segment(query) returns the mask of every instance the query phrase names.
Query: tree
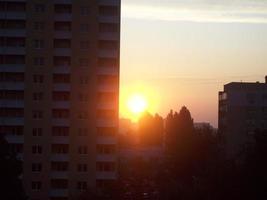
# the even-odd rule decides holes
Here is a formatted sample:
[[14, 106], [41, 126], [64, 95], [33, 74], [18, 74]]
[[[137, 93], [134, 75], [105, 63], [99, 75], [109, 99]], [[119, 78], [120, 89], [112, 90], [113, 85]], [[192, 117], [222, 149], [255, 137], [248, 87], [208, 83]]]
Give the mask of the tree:
[[161, 146], [163, 142], [163, 134], [164, 130], [163, 119], [157, 114], [154, 116], [147, 112], [145, 112], [142, 116], [139, 121], [139, 134], [140, 144], [145, 147]]
[[26, 200], [27, 198], [25, 193], [23, 189], [22, 182], [19, 176], [22, 174], [22, 162], [16, 158], [16, 153], [12, 152], [9, 146], [9, 145], [2, 135], [0, 137], [0, 198], [3, 199], [22, 200]]

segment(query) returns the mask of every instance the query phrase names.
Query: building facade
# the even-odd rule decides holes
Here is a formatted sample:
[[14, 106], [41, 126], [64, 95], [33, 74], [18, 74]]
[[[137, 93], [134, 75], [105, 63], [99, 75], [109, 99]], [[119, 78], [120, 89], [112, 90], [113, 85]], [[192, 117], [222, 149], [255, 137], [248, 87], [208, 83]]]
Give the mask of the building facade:
[[89, 188], [101, 187], [114, 181], [117, 176], [117, 146], [118, 114], [119, 76], [120, 41], [120, 0], [0, 0], [0, 132], [5, 135], [12, 148], [23, 161], [23, 182], [27, 195], [34, 200], [40, 199], [65, 200], [78, 195]]
[[254, 135], [257, 130], [267, 130], [267, 77], [264, 83], [233, 82], [225, 85], [224, 87], [224, 91], [219, 92], [219, 120], [218, 122], [219, 134], [221, 134], [225, 140], [226, 149], [229, 155], [238, 155], [246, 144], [253, 143]]

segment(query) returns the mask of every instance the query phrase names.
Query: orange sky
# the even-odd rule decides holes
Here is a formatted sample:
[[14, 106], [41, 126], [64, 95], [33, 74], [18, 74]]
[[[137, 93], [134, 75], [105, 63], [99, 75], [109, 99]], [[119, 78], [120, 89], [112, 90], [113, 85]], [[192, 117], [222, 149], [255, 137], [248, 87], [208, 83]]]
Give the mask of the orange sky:
[[[267, 73], [267, 11], [267, 1], [257, 1], [252, 5], [247, 4], [247, 1], [236, 1], [232, 3], [227, 0], [222, 3], [218, 2], [217, 8], [210, 6], [213, 4], [198, 3], [193, 6], [187, 1], [162, 1], [148, 0], [140, 1], [127, 0], [122, 2], [121, 63], [121, 92], [120, 113], [121, 117], [134, 118], [125, 108], [127, 96], [133, 93], [140, 93], [147, 96], [149, 106], [148, 110], [152, 113], [156, 112], [165, 117], [170, 109], [179, 110], [181, 106], [186, 105], [197, 122], [210, 122], [217, 127], [217, 101], [218, 91], [223, 89], [223, 84], [233, 81], [262, 81]], [[176, 15], [176, 11], [185, 9], [188, 11], [183, 15]], [[224, 18], [217, 18], [212, 10], [221, 13]], [[157, 5], [155, 10], [153, 5]]]

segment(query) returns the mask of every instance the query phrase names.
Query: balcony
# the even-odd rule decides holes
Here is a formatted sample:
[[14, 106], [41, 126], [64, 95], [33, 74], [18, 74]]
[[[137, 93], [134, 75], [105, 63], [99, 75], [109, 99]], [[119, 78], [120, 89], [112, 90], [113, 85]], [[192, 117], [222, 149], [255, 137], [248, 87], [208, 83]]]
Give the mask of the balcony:
[[57, 83], [59, 84], [54, 84], [54, 86], [53, 90], [56, 91], [70, 91], [71, 87], [70, 84], [64, 83]]
[[114, 40], [112, 41], [116, 40], [114, 41], [119, 41], [120, 37], [120, 34], [119, 33], [105, 32], [106, 33], [101, 32], [100, 34], [99, 32], [99, 40]]
[[98, 4], [101, 5], [120, 5], [120, 2], [122, 1], [118, 0], [98, 0]]
[[117, 104], [114, 102], [98, 102], [97, 104], [97, 108], [100, 109], [116, 109], [117, 108]]
[[72, 14], [71, 13], [67, 13], [61, 14], [55, 13], [54, 18], [55, 21], [72, 21]]
[[0, 85], [0, 90], [24, 90], [25, 88], [25, 86], [23, 82], [2, 82]]
[[68, 197], [69, 195], [68, 189], [51, 189], [49, 192], [49, 196], [52, 197]]
[[24, 72], [25, 70], [25, 65], [23, 64], [0, 64], [0, 72]]
[[25, 20], [26, 18], [26, 12], [20, 11], [3, 11], [5, 12], [0, 12], [0, 19], [4, 19], [15, 20]]
[[56, 108], [62, 108], [66, 109], [70, 108], [70, 102], [68, 101], [53, 101], [53, 106], [51, 107]]
[[55, 48], [54, 51], [54, 55], [57, 56], [71, 56], [71, 48]]
[[71, 39], [72, 35], [72, 32], [70, 31], [55, 31], [54, 36], [55, 39], [59, 39], [57, 38], [62, 39]]
[[98, 154], [96, 158], [97, 161], [110, 162], [116, 162], [117, 158], [115, 155], [116, 154], [105, 154], [107, 155], [103, 154]]
[[70, 140], [69, 142], [69, 137], [67, 136], [52, 136], [52, 143], [61, 144], [69, 144]]
[[24, 124], [24, 118], [20, 117], [7, 117], [3, 118], [3, 116], [0, 120], [0, 125], [5, 125], [12, 126], [19, 125], [23, 126]]
[[98, 17], [98, 21], [102, 23], [120, 23], [120, 17], [118, 16], [107, 16], [101, 15]]
[[6, 135], [5, 137], [8, 143], [15, 144], [23, 144], [24, 142], [24, 136], [10, 135]]
[[26, 30], [24, 29], [12, 29], [14, 30], [8, 29], [1, 29], [0, 33], [0, 37], [26, 37]]
[[69, 126], [70, 124], [70, 120], [68, 119], [57, 119], [53, 118], [52, 121], [52, 125], [57, 126]]
[[72, 4], [73, 1], [71, 0], [54, 0], [54, 2], [53, 0], [54, 4]]
[[117, 50], [109, 50], [99, 49], [98, 54], [99, 57], [102, 58], [100, 57], [105, 58], [118, 58], [119, 56], [119, 54]]
[[24, 102], [23, 100], [19, 100], [5, 99], [1, 99], [0, 102], [0, 107], [4, 107], [17, 108], [23, 108], [24, 106]]
[[69, 154], [49, 154], [51, 155], [50, 158], [51, 161], [69, 161]]
[[97, 72], [98, 75], [118, 75], [119, 73], [119, 68], [112, 67], [108, 67], [108, 66], [106, 67], [98, 67]]
[[97, 171], [96, 174], [96, 179], [112, 180], [113, 180], [117, 178], [117, 176], [116, 172], [101, 172]]
[[26, 54], [26, 50], [25, 47], [18, 47], [20, 46], [16, 47], [12, 47], [8, 46], [9, 47], [2, 47], [4, 46], [0, 47], [0, 54], [15, 55], [13, 54], [18, 55], [24, 55]]
[[118, 90], [118, 85], [116, 84], [111, 85], [109, 84], [100, 84], [102, 85], [98, 85], [98, 91], [101, 92], [117, 92]]
[[54, 71], [53, 71], [56, 75], [57, 73], [60, 74], [70, 74], [71, 70], [71, 67], [68, 65], [64, 65], [66, 66], [63, 65], [61, 66], [54, 66]]
[[116, 137], [109, 136], [111, 137], [105, 136], [98, 136], [97, 139], [97, 144], [116, 144], [117, 142], [117, 141]]
[[50, 175], [51, 179], [68, 179], [68, 172], [64, 171], [53, 171], [49, 173], [51, 174]]

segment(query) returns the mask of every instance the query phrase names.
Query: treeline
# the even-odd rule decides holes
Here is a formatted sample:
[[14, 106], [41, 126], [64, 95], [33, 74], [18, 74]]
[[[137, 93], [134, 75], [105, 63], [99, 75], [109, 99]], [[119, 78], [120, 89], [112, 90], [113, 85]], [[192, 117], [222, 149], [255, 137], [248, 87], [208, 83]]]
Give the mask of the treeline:
[[[201, 129], [194, 128], [194, 123], [189, 110], [183, 106], [179, 112], [175, 112], [171, 111], [166, 118], [164, 125], [162, 117], [147, 114], [140, 119], [141, 141], [141, 145], [148, 145], [163, 144], [164, 148], [164, 159], [159, 162], [151, 162], [140, 159], [135, 161], [132, 167], [134, 170], [125, 177], [120, 180], [120, 186], [126, 183], [131, 185], [130, 189], [124, 189], [121, 195], [121, 199], [131, 199], [186, 200], [214, 200], [263, 199], [267, 199], [267, 132], [259, 129], [255, 135], [255, 143], [246, 146], [242, 154], [235, 158], [230, 158], [226, 155], [223, 142], [222, 137], [218, 135], [208, 126]], [[130, 197], [124, 195], [130, 192]], [[162, 129], [164, 127], [164, 137]], [[158, 121], [159, 124], [155, 125]]]

